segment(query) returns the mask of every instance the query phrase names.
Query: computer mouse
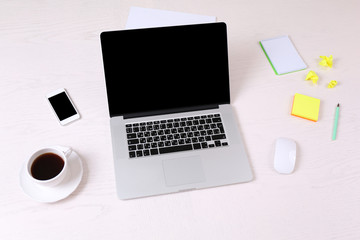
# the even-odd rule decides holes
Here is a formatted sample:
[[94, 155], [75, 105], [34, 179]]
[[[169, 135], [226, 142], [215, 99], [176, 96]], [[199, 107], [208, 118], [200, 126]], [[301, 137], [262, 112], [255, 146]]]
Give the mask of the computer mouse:
[[276, 141], [275, 149], [274, 162], [274, 167], [277, 172], [283, 174], [289, 174], [293, 172], [295, 166], [296, 158], [296, 144], [294, 140], [286, 138], [278, 138]]

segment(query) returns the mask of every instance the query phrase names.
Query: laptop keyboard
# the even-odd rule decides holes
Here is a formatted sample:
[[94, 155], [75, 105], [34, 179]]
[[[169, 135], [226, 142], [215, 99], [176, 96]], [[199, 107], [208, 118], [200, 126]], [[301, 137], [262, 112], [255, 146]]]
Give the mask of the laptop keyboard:
[[182, 118], [169, 119], [145, 122], [126, 124], [126, 128], [129, 154], [129, 158], [143, 157], [174, 152], [194, 150], [218, 147], [227, 146], [228, 144], [220, 114], [208, 114], [210, 115], [205, 115]]

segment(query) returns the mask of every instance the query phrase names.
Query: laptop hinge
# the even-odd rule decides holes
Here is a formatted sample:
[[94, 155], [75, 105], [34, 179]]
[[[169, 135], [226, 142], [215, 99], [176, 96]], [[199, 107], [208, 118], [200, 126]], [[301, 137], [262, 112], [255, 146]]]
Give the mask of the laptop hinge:
[[212, 109], [218, 109], [219, 107], [219, 105], [204, 105], [200, 106], [195, 106], [183, 108], [179, 108], [160, 110], [151, 111], [135, 113], [124, 114], [123, 117], [124, 119], [128, 119], [133, 118], [150, 116], [167, 114], [171, 114], [185, 112], [196, 111]]

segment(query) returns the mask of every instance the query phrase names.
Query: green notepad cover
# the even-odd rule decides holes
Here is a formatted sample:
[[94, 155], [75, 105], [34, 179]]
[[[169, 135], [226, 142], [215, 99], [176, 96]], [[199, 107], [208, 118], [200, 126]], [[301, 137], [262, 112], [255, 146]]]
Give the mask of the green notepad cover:
[[259, 42], [260, 45], [262, 49], [268, 60], [271, 65], [271, 66], [273, 69], [276, 75], [279, 75], [276, 70], [271, 61], [264, 48], [261, 42]]

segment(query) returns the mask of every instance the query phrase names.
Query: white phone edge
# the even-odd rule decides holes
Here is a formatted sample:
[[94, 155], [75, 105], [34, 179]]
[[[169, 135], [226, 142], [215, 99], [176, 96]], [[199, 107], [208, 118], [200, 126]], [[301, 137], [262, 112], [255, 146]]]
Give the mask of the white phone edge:
[[[59, 88], [47, 94], [46, 97], [48, 103], [53, 113], [60, 124], [64, 126], [80, 118], [80, 115], [77, 109], [71, 99], [65, 88]], [[61, 93], [64, 92], [72, 105], [76, 112], [76, 114], [70, 117], [63, 120], [60, 120], [54, 109], [49, 100], [49, 98]]]

